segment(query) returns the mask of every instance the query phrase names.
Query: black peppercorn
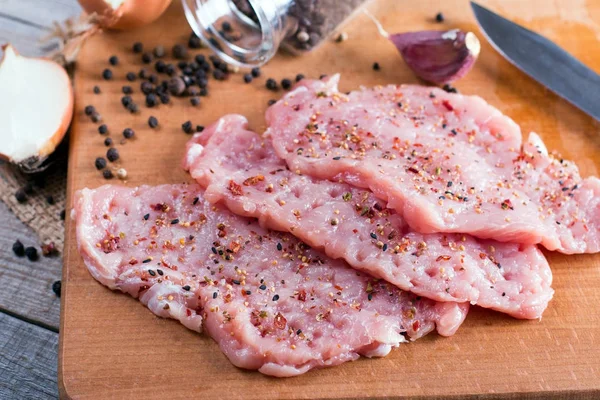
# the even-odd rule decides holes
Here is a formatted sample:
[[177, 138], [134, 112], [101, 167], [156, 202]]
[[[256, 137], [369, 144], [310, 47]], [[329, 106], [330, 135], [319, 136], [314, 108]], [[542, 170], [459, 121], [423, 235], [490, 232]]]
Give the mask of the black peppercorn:
[[190, 35], [188, 42], [188, 47], [192, 49], [197, 49], [201, 48], [201, 41], [199, 37], [194, 33], [192, 32]]
[[151, 108], [159, 104], [159, 100], [157, 96], [153, 93], [151, 93], [146, 96], [146, 106], [150, 108]]
[[281, 81], [281, 85], [284, 90], [287, 90], [291, 88], [292, 84], [291, 80], [286, 78]]
[[55, 294], [56, 296], [60, 298], [61, 296], [61, 281], [59, 280], [57, 281], [55, 281], [52, 285], [52, 290]]
[[168, 104], [170, 101], [170, 99], [169, 95], [165, 93], [166, 94], [160, 94], [160, 100], [162, 104]]
[[445, 84], [443, 87], [443, 90], [449, 93], [458, 93], [458, 90], [454, 87], [449, 84]]
[[198, 106], [200, 103], [200, 98], [195, 96], [190, 98], [190, 102], [192, 106]]
[[215, 69], [213, 72], [213, 78], [217, 80], [224, 80], [226, 76], [226, 75], [223, 71], [219, 69]]
[[440, 23], [444, 22], [445, 19], [443, 14], [440, 12], [438, 13], [437, 13], [435, 18], [436, 22]]
[[55, 200], [53, 196], [52, 195], [48, 195], [47, 194], [46, 199], [47, 204], [52, 205], [56, 204], [55, 203]]
[[127, 94], [132, 94], [133, 92], [132, 88], [130, 87], [132, 86], [123, 86], [122, 89], [122, 93]]
[[101, 121], [102, 121], [102, 119], [101, 115], [97, 112], [93, 112], [91, 116], [91, 118], [92, 122], [97, 123]]
[[126, 79], [131, 82], [135, 81], [136, 79], [137, 78], [135, 73], [133, 72], [128, 72], [126, 75]]
[[208, 88], [206, 87], [200, 89], [200, 96], [208, 96]]
[[152, 53], [148, 52], [147, 52], [142, 55], [142, 62], [146, 64], [152, 63], [153, 59]]
[[185, 59], [187, 55], [187, 51], [186, 47], [181, 44], [176, 44], [178, 45], [173, 46], [172, 51], [173, 57], [176, 59]]
[[204, 130], [204, 126], [200, 125], [197, 125], [196, 128], [196, 132], [202, 132]]
[[104, 169], [102, 172], [102, 174], [105, 179], [109, 179], [113, 178], [113, 174], [111, 170], [107, 169]]
[[85, 107], [84, 110], [85, 115], [90, 116], [91, 116], [94, 111], [95, 113], [95, 110], [94, 106], [90, 105], [89, 105]]
[[59, 215], [60, 219], [64, 221], [66, 216], [66, 210], [63, 209], [60, 213]]
[[207, 87], [208, 83], [208, 81], [205, 77], [197, 79], [197, 84], [200, 88], [204, 88]]
[[223, 31], [229, 33], [233, 31], [231, 24], [229, 22], [225, 21], [226, 22], [223, 22], [221, 26]]
[[121, 101], [122, 105], [126, 107], [133, 102], [131, 96], [123, 96], [121, 99]]
[[96, 86], [94, 86], [93, 89], [94, 94], [100, 94], [101, 92], [101, 91], [100, 87]]
[[108, 131], [107, 125], [103, 124], [98, 127], [98, 132], [101, 134], [106, 134]]
[[109, 69], [105, 69], [102, 74], [103, 78], [103, 79], [107, 80], [111, 80], [113, 76], [113, 74], [111, 70]]
[[155, 74], [151, 74], [148, 78], [149, 82], [153, 84], [157, 84], [159, 80], [157, 75]]
[[251, 71], [251, 75], [256, 78], [257, 76], [258, 78], [261, 74], [261, 71], [259, 67], [253, 67]]
[[199, 65], [203, 64], [206, 60], [206, 59], [205, 55], [201, 54], [199, 54], [195, 56], [194, 59]]
[[274, 79], [270, 78], [266, 80], [266, 88], [270, 90], [275, 91], [278, 89], [278, 85], [276, 81]]
[[101, 170], [105, 168], [107, 164], [106, 160], [102, 157], [98, 157], [95, 161], [95, 168], [96, 166], [97, 170]]
[[118, 65], [119, 61], [118, 57], [114, 55], [109, 58], [109, 63], [114, 66]]
[[156, 117], [152, 116], [150, 116], [148, 120], [148, 123], [149, 127], [154, 129], [155, 128], [158, 126], [158, 121]]
[[106, 138], [104, 141], [104, 145], [108, 147], [109, 146], [111, 146], [113, 142], [111, 138]]
[[272, 99], [270, 99], [267, 104], [269, 105], [267, 106], [270, 106], [276, 103], [276, 100]]
[[295, 80], [297, 82], [298, 82], [305, 78], [306, 77], [302, 74], [297, 74]]
[[113, 162], [119, 159], [119, 154], [117, 149], [115, 148], [110, 148], [107, 152], [106, 156], [109, 161]]
[[163, 73], [165, 72], [166, 64], [163, 60], [158, 60], [155, 64], [155, 70], [159, 73]]
[[181, 78], [185, 85], [187, 87], [191, 86], [194, 82], [192, 78], [188, 76], [184, 75], [182, 75]]
[[169, 80], [168, 85], [169, 92], [173, 95], [177, 96], [182, 95], [186, 88], [186, 86], [184, 82], [181, 78], [177, 77], [176, 77]]
[[182, 130], [186, 133], [189, 134], [193, 133], [193, 127], [191, 121], [186, 121], [180, 126], [182, 126]]
[[125, 138], [128, 139], [132, 138], [135, 134], [135, 132], [130, 128], [125, 128], [122, 133]]
[[245, 83], [249, 83], [252, 82], [253, 78], [251, 73], [248, 73], [243, 76], [243, 79]]
[[172, 64], [168, 64], [165, 69], [165, 72], [168, 74], [166, 75], [173, 76], [176, 72], [176, 67]]
[[153, 92], [154, 90], [154, 86], [149, 82], [142, 82], [142, 83], [140, 86], [141, 91], [146, 95], [147, 95]]
[[131, 103], [127, 105], [127, 109], [133, 114], [138, 112], [139, 110], [139, 109], [138, 105], [132, 102], [133, 103]]
[[374, 69], [372, 70], [379, 71], [381, 69], [380, 64], [377, 62], [375, 62], [372, 67]]
[[36, 248], [31, 246], [25, 248], [25, 254], [27, 258], [31, 261], [35, 261], [38, 260], [39, 256]]
[[21, 241], [20, 240], [16, 240], [12, 246], [12, 249], [16, 256], [17, 255], [19, 257], [23, 257], [25, 254], [25, 248]]
[[143, 50], [143, 44], [140, 42], [136, 42], [135, 44], [134, 42], [133, 49], [134, 53], [141, 53]]
[[150, 73], [148, 69], [144, 68], [143, 68], [139, 71], [138, 75], [140, 79], [147, 79]]

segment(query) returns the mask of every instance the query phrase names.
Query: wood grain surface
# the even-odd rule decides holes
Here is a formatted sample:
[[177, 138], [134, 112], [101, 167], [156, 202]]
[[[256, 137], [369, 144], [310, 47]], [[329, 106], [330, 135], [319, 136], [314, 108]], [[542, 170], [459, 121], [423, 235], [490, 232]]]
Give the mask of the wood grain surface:
[[[210, 338], [192, 332], [173, 321], [157, 318], [134, 299], [101, 286], [89, 275], [75, 247], [74, 222], [68, 219], [64, 272], [59, 375], [60, 393], [66, 398], [364, 398], [368, 397], [487, 398], [599, 398], [600, 387], [600, 255], [568, 256], [546, 252], [553, 270], [556, 295], [541, 321], [522, 321], [475, 307], [458, 333], [449, 339], [432, 335], [393, 351], [388, 357], [377, 360], [362, 359], [333, 368], [314, 371], [292, 379], [276, 379], [233, 367]], [[76, 78], [76, 109], [70, 153], [68, 198], [77, 190], [107, 183], [94, 167], [94, 159], [107, 151], [96, 128], [83, 113], [83, 108], [90, 103], [102, 114], [113, 138], [119, 144], [123, 128], [130, 127], [136, 131], [136, 139], [117, 145], [122, 157], [115, 166], [128, 169], [127, 186], [191, 181], [179, 166], [188, 137], [179, 126], [188, 120], [205, 126], [224, 114], [235, 112], [248, 116], [251, 128], [260, 131], [265, 127], [263, 116], [269, 99], [280, 96], [264, 89], [265, 78], [293, 77], [300, 71], [310, 77], [338, 72], [342, 73], [341, 90], [386, 83], [418, 83], [389, 42], [379, 36], [373, 24], [362, 14], [344, 27], [350, 38], [344, 43], [329, 42], [302, 58], [280, 54], [263, 69], [263, 77], [245, 86], [240, 74], [232, 75], [227, 82], [211, 82], [210, 94], [197, 109], [186, 100], [175, 100], [172, 105], [149, 109], [142, 106], [140, 115], [132, 116], [119, 104], [120, 90], [127, 70], [138, 71], [143, 65], [129, 49], [134, 41], [142, 40], [148, 49], [160, 43], [168, 47], [187, 38], [189, 31], [178, 4], [174, 5], [159, 22], [135, 32], [103, 34], [88, 42], [80, 54]], [[520, 123], [523, 132], [538, 131], [550, 148], [561, 151], [565, 158], [576, 159], [584, 175], [597, 174], [600, 163], [600, 125], [519, 72], [483, 41], [482, 53], [473, 71], [456, 85], [462, 93], [479, 95]], [[555, 41], [600, 73], [600, 2], [561, 0], [552, 1], [489, 0], [482, 3]], [[415, 2], [382, 0], [369, 4], [369, 10], [380, 18], [387, 31], [460, 28], [479, 32], [466, 0], [449, 0], [440, 5], [434, 0]], [[114, 68], [115, 80], [106, 83], [99, 77], [112, 53], [120, 56], [123, 65]], [[147, 127], [148, 116], [154, 115], [160, 120], [160, 129], [154, 132]], [[433, 18], [438, 11], [443, 11], [447, 22], [435, 25]], [[144, 103], [136, 83], [134, 98], [139, 104]], [[383, 67], [378, 73], [371, 69], [375, 60]], [[93, 95], [92, 86], [99, 85], [103, 94]]]

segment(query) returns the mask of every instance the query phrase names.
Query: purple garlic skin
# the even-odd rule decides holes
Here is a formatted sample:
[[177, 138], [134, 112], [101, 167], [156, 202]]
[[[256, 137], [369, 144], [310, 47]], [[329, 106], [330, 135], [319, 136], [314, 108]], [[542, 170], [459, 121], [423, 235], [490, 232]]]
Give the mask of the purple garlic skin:
[[473, 66], [480, 52], [481, 45], [477, 37], [471, 32], [466, 32], [456, 29], [448, 31], [425, 31], [401, 33], [389, 35], [390, 39], [398, 49], [407, 65], [417, 76], [426, 81], [436, 84], [444, 84], [452, 82], [464, 76]]

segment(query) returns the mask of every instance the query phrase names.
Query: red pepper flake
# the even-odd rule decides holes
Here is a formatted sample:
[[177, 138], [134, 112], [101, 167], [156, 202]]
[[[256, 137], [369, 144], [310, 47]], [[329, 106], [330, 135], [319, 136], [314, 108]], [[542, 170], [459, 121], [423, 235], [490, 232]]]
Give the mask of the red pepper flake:
[[419, 330], [420, 326], [420, 322], [421, 321], [417, 320], [413, 322], [412, 327], [413, 331], [415, 331], [415, 332]]
[[190, 309], [186, 309], [186, 313], [187, 317], [190, 317], [192, 314]]
[[265, 177], [261, 174], [258, 175], [254, 176], [246, 179], [243, 183], [244, 186], [251, 186], [255, 185], [259, 182], [260, 182], [264, 181]]
[[244, 194], [243, 193], [242, 186], [238, 184], [232, 180], [231, 181], [230, 179], [228, 188], [231, 193], [236, 196], [240, 196]]
[[58, 250], [55, 245], [54, 242], [50, 242], [41, 246], [42, 250], [42, 254], [47, 257], [52, 256], [58, 254]]
[[407, 170], [410, 172], [415, 173], [419, 173], [419, 170], [417, 168], [413, 167], [409, 167]]
[[445, 261], [447, 261], [451, 259], [451, 256], [447, 255], [441, 255], [436, 258], [436, 262]]
[[298, 294], [298, 300], [304, 302], [306, 301], [306, 292], [303, 288]]
[[286, 318], [280, 313], [278, 313], [275, 317], [274, 322], [274, 326], [278, 329], [282, 330], [286, 328], [287, 322]]
[[501, 208], [504, 210], [511, 209], [509, 210], [514, 210], [514, 208], [510, 200], [511, 199], [505, 199], [501, 204]]
[[454, 108], [450, 103], [448, 100], [444, 100], [443, 99], [442, 104], [448, 111], [453, 111], [454, 109]]
[[480, 259], [486, 259], [487, 257], [488, 256], [484, 253], [482, 251], [479, 255]]

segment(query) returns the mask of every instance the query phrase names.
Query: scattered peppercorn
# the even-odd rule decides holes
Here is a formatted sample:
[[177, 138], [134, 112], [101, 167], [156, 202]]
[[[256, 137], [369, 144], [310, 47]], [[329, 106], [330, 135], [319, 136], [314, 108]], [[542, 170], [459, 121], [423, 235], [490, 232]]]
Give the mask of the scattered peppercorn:
[[213, 72], [213, 78], [217, 80], [224, 80], [226, 76], [226, 73], [219, 69], [215, 69]]
[[172, 53], [174, 58], [177, 59], [185, 59], [187, 56], [187, 51], [186, 47], [181, 44], [176, 44], [172, 49]]
[[279, 295], [275, 294], [272, 299], [272, 301], [276, 301], [279, 300], [280, 296], [279, 298]]
[[97, 123], [102, 121], [102, 119], [101, 115], [97, 112], [93, 112], [91, 116], [91, 118], [92, 122]]
[[170, 79], [168, 83], [168, 89], [171, 94], [175, 96], [178, 96], [184, 93], [186, 86], [184, 82], [181, 78], [177, 77]]
[[200, 125], [197, 125], [196, 128], [196, 132], [202, 132], [204, 130], [204, 126]]
[[443, 14], [440, 12], [436, 14], [435, 18], [436, 22], [440, 23], [444, 22], [445, 18]]
[[458, 93], [458, 90], [456, 88], [449, 84], [445, 84], [444, 86], [443, 84], [443, 90], [449, 93]]
[[102, 74], [103, 79], [107, 80], [111, 80], [113, 76], [113, 74], [111, 70], [109, 69], [105, 69]]
[[133, 49], [134, 53], [141, 53], [143, 50], [143, 44], [140, 42], [136, 42], [135, 44], [134, 42]]
[[306, 77], [302, 74], [297, 74], [295, 80], [297, 82], [298, 82], [305, 78]]
[[65, 219], [66, 214], [66, 210], [64, 208], [60, 213], [59, 215], [60, 219], [64, 221]]
[[200, 98], [198, 97], [192, 97], [191, 99], [190, 97], [190, 102], [192, 106], [198, 106], [200, 103]]
[[155, 84], [159, 83], [158, 82], [158, 76], [155, 74], [151, 74], [148, 79], [150, 83]]
[[23, 190], [24, 190], [26, 194], [30, 195], [34, 193], [33, 189], [33, 185], [29, 182], [28, 182], [23, 186]]
[[93, 89], [94, 94], [100, 94], [101, 92], [101, 91], [100, 87], [96, 86], [94, 86]]
[[121, 99], [121, 101], [122, 105], [126, 107], [133, 102], [131, 96], [123, 96]]
[[260, 76], [261, 75], [261, 71], [259, 67], [253, 67], [251, 71], [251, 75], [256, 78]]
[[267, 103], [268, 105], [269, 106], [270, 106], [276, 103], [276, 100], [274, 99], [270, 99], [270, 101], [269, 99]]
[[274, 79], [270, 78], [266, 80], [266, 88], [269, 90], [275, 91], [278, 89], [278, 85], [276, 81]]
[[146, 106], [150, 108], [151, 108], [159, 104], [159, 100], [157, 96], [153, 93], [151, 93], [146, 96]]
[[146, 64], [150, 64], [153, 60], [153, 56], [152, 53], [148, 52], [147, 52], [143, 54], [141, 60], [142, 58], [142, 62]]
[[97, 170], [101, 170], [105, 168], [107, 164], [106, 159], [105, 159], [102, 157], [98, 157], [95, 161], [95, 168], [96, 166]]
[[103, 124], [99, 126], [98, 129], [99, 134], [106, 134], [108, 131], [107, 125], [105, 124]]
[[15, 196], [16, 200], [20, 203], [23, 203], [27, 201], [27, 196], [25, 192], [22, 188], [20, 188], [15, 192]]
[[131, 86], [123, 86], [122, 89], [122, 93], [125, 94], [132, 94], [133, 92], [133, 88], [132, 90]]
[[245, 83], [249, 83], [252, 82], [253, 78], [251, 73], [246, 73], [248, 74], [244, 74], [243, 79]]
[[117, 177], [122, 180], [126, 179], [128, 174], [127, 173], [126, 169], [122, 168], [119, 168], [117, 171]]
[[188, 47], [192, 49], [198, 49], [202, 47], [202, 44], [200, 39], [193, 31], [190, 35], [188, 42]]
[[374, 69], [372, 70], [379, 71], [381, 69], [380, 64], [377, 62], [375, 62], [372, 67]]
[[161, 103], [164, 104], [168, 104], [170, 102], [170, 98], [168, 94], [164, 93], [166, 94], [161, 94], [159, 95]]
[[95, 107], [91, 105], [89, 105], [85, 107], [84, 110], [85, 115], [90, 116], [91, 116], [94, 111], [95, 113]]
[[141, 79], [147, 79], [150, 73], [148, 69], [147, 68], [143, 68], [139, 71], [138, 76]]
[[181, 125], [184, 132], [188, 134], [189, 134], [193, 133], [193, 129], [191, 121], [186, 121]]
[[49, 205], [53, 205], [55, 204], [55, 200], [53, 196], [51, 195], [47, 195], [46, 197], [46, 201]]
[[16, 256], [21, 257], [23, 257], [25, 254], [25, 248], [21, 241], [19, 240], [17, 240], [13, 243], [12, 248], [12, 249]]
[[34, 261], [38, 260], [39, 256], [38, 253], [37, 248], [29, 246], [31, 247], [26, 247], [24, 251], [26, 256], [30, 261]]
[[149, 127], [154, 129], [155, 128], [158, 126], [158, 121], [156, 117], [152, 116], [150, 116], [148, 120], [148, 123]]
[[130, 128], [125, 128], [122, 133], [125, 138], [128, 139], [132, 138], [135, 134], [135, 132]]
[[131, 103], [127, 105], [127, 109], [132, 113], [137, 113], [139, 109], [137, 105], [138, 104], [136, 104], [132, 102], [133, 103]]
[[126, 79], [131, 82], [135, 81], [137, 78], [136, 74], [133, 72], [128, 72], [126, 75]]
[[61, 281], [59, 280], [57, 281], [55, 281], [52, 285], [52, 289], [56, 296], [60, 298], [61, 296]]
[[104, 169], [102, 173], [104, 178], [106, 179], [110, 179], [113, 178], [113, 174], [111, 170], [107, 169]]
[[291, 80], [286, 78], [281, 80], [281, 85], [284, 90], [287, 90], [291, 88], [292, 84]]
[[107, 159], [112, 162], [113, 162], [119, 159], [119, 154], [117, 149], [115, 148], [110, 148], [107, 152]]
[[146, 95], [147, 95], [153, 92], [154, 90], [154, 86], [149, 82], [142, 82], [140, 86], [141, 91]]
[[114, 55], [109, 58], [109, 63], [114, 66], [118, 65], [119, 61], [118, 57]]
[[113, 142], [111, 138], [106, 138], [104, 141], [104, 145], [108, 147], [109, 146], [111, 146]]
[[200, 89], [200, 96], [208, 96], [208, 88], [206, 87]]

